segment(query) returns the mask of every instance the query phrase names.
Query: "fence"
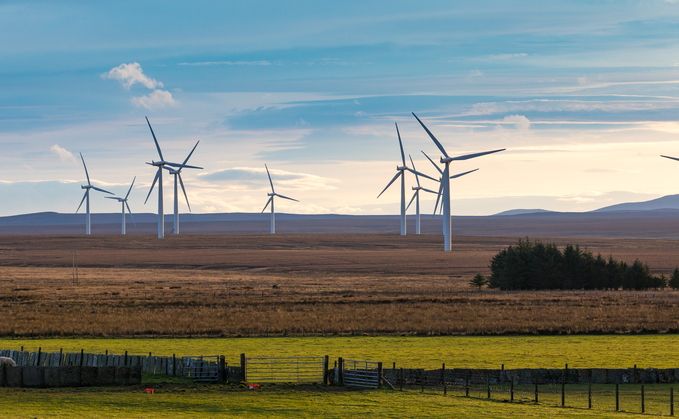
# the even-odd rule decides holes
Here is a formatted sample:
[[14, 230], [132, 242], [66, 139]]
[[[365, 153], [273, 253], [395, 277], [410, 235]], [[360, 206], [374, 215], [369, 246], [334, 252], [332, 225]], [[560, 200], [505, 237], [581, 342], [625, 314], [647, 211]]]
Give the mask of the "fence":
[[246, 357], [243, 353], [242, 359], [245, 381], [259, 383], [328, 383], [328, 356], [322, 357]]
[[382, 363], [380, 362], [345, 359], [340, 358], [338, 362], [338, 370], [341, 370], [341, 383], [345, 385], [368, 388], [377, 388], [381, 385], [382, 371]]
[[214, 355], [212, 356], [182, 356], [181, 371], [183, 378], [190, 378], [196, 381], [218, 381], [220, 378], [219, 356]]

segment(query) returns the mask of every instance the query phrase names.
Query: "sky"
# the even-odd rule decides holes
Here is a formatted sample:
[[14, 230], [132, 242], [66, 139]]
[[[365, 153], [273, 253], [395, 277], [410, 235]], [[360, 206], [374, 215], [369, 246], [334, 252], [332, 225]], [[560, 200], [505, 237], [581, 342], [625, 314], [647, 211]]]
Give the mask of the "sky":
[[[277, 200], [276, 211], [295, 213], [332, 213], [362, 215], [398, 214], [400, 195], [398, 182], [377, 198], [402, 163], [395, 127], [398, 123], [406, 158], [410, 154], [417, 169], [438, 179], [437, 172], [421, 151], [437, 162], [442, 155], [411, 114], [417, 114], [452, 156], [502, 148], [507, 151], [452, 164], [452, 173], [480, 170], [451, 181], [453, 215], [486, 215], [517, 208], [537, 208], [560, 211], [586, 211], [623, 202], [643, 201], [679, 192], [679, 162], [661, 158], [661, 154], [679, 157], [679, 1], [487, 1], [463, 2], [437, 1], [252, 1], [134, 1], [96, 2], [0, 1], [0, 216], [47, 211], [74, 213], [83, 196], [86, 179], [79, 153], [83, 154], [93, 185], [123, 196], [136, 176], [129, 202], [133, 213], [157, 211], [156, 190], [144, 204], [156, 170], [145, 163], [159, 159], [145, 116], [150, 122], [167, 161], [182, 162], [199, 140], [189, 163], [204, 168], [181, 171], [192, 212], [261, 212], [270, 189], [264, 165], [268, 166], [277, 192], [301, 202]], [[121, 204], [93, 191], [92, 212], [117, 212]], [[172, 212], [172, 178], [164, 173], [166, 213]], [[432, 212], [436, 195], [422, 194], [422, 212]], [[407, 175], [407, 199], [417, 180]], [[421, 186], [436, 190], [438, 183], [424, 179]], [[189, 212], [182, 198], [179, 211]]]

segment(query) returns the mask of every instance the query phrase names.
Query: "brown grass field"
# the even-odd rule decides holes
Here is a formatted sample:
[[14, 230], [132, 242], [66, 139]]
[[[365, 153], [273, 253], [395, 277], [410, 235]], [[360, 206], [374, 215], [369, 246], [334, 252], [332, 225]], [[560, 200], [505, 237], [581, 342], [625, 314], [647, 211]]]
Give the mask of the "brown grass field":
[[[442, 252], [442, 237], [433, 235], [353, 234], [303, 234], [257, 235], [187, 234], [159, 240], [149, 235], [114, 236], [5, 235], [0, 242], [0, 308], [9, 321], [0, 323], [0, 336], [84, 336], [177, 335], [208, 336], [329, 334], [469, 334], [662, 333], [679, 331], [679, 292], [667, 290], [641, 292], [600, 291], [503, 292], [470, 288], [467, 281], [477, 273], [489, 274], [489, 259], [499, 250], [517, 241], [515, 237], [454, 237], [453, 252]], [[654, 273], [669, 275], [679, 264], [679, 241], [642, 239], [552, 239], [541, 239], [561, 245], [578, 244], [596, 253], [633, 263], [636, 258], [648, 263]], [[72, 284], [72, 250], [78, 250], [79, 285]]]

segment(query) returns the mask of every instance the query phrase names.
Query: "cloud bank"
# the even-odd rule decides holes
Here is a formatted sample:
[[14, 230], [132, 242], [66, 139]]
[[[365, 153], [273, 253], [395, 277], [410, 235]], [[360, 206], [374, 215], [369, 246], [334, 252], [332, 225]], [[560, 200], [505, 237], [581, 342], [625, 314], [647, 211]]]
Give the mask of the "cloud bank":
[[143, 107], [150, 110], [172, 106], [176, 106], [179, 102], [172, 97], [171, 93], [165, 90], [157, 89], [164, 87], [163, 83], [145, 75], [139, 63], [135, 62], [128, 64], [122, 64], [101, 75], [101, 78], [117, 80], [128, 90], [135, 84], [140, 84], [149, 89], [154, 91], [147, 95], [131, 98], [131, 103], [138, 107]]

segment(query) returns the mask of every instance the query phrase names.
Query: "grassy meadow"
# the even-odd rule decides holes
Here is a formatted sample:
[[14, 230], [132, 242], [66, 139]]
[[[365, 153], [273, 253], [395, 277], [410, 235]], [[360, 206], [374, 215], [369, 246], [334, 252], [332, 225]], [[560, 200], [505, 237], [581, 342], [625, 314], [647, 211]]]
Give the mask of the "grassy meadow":
[[659, 335], [484, 336], [432, 336], [428, 337], [396, 336], [275, 337], [269, 338], [202, 338], [108, 339], [59, 338], [51, 339], [0, 339], [0, 348], [18, 350], [23, 346], [25, 350], [37, 351], [39, 347], [45, 352], [79, 352], [82, 348], [86, 352], [123, 354], [126, 350], [130, 354], [153, 354], [158, 356], [207, 355], [225, 355], [228, 363], [238, 363], [242, 352], [252, 356], [316, 356], [329, 355], [331, 360], [339, 357], [383, 362], [385, 367], [391, 367], [395, 361], [397, 367], [435, 369], [445, 363], [448, 368], [500, 368], [503, 363], [506, 368], [562, 368], [567, 363], [570, 368], [624, 368], [636, 365], [640, 368], [679, 368], [679, 335]]

